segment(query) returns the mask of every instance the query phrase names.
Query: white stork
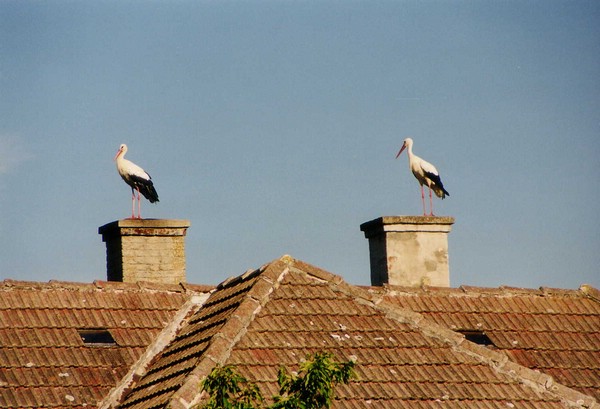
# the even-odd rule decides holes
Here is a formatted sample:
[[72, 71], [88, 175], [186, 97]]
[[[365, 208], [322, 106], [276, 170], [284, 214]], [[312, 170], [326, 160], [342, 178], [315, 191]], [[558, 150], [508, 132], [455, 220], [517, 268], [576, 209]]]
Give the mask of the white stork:
[[430, 216], [434, 216], [433, 212], [432, 189], [439, 198], [444, 199], [446, 195], [449, 196], [449, 193], [444, 188], [437, 169], [433, 165], [414, 154], [412, 151], [413, 140], [411, 138], [407, 138], [403, 141], [403, 145], [396, 156], [396, 160], [404, 150], [408, 149], [409, 166], [413, 174], [420, 184], [423, 207], [423, 215], [426, 216], [425, 197], [423, 185], [427, 185], [429, 189], [430, 207]]
[[125, 159], [125, 155], [128, 149], [126, 144], [121, 144], [114, 158], [115, 159], [118, 172], [124, 181], [131, 187], [132, 193], [132, 212], [131, 217], [132, 219], [136, 218], [134, 214], [135, 202], [135, 194], [134, 190], [137, 190], [138, 212], [137, 218], [141, 220], [141, 214], [140, 193], [148, 200], [152, 203], [158, 202], [159, 200], [158, 195], [155, 189], [150, 175], [140, 167], [129, 160]]

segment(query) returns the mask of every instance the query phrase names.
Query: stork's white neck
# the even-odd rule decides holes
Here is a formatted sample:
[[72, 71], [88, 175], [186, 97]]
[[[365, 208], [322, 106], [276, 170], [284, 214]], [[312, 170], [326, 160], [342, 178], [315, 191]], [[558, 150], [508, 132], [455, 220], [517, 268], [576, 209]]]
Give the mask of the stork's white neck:
[[411, 161], [414, 156], [415, 158], [415, 156], [412, 149], [413, 144], [412, 141], [410, 141], [406, 143], [406, 147], [408, 158], [409, 156], [409, 162]]

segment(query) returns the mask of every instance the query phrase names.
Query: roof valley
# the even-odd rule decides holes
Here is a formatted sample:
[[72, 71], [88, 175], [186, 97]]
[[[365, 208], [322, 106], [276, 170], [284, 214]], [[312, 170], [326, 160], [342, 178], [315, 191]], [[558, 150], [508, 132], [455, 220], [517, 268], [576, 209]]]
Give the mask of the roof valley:
[[107, 409], [117, 406], [127, 389], [140, 378], [145, 375], [149, 366], [155, 358], [174, 338], [186, 319], [199, 310], [209, 297], [210, 293], [192, 296], [179, 310], [169, 323], [146, 349], [146, 350], [132, 366], [128, 372], [121, 380], [107, 395], [98, 405], [98, 409]]

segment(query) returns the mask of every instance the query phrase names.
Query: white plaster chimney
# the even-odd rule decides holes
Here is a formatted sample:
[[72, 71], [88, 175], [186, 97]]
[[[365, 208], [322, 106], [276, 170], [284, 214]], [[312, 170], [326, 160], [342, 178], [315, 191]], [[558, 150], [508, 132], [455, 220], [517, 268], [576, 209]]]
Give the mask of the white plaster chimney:
[[360, 228], [364, 233], [369, 242], [371, 277], [371, 284], [376, 287], [384, 284], [404, 286], [420, 286], [424, 285], [446, 287], [450, 287], [448, 255], [448, 234], [455, 219], [451, 217], [421, 216], [384, 216], [362, 224]]

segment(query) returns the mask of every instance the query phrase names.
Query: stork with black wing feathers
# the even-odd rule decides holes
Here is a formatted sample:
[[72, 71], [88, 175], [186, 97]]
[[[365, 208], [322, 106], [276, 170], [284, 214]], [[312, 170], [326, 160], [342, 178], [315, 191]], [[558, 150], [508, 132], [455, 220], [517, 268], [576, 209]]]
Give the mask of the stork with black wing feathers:
[[430, 216], [434, 216], [433, 211], [432, 190], [439, 198], [443, 199], [450, 194], [444, 189], [444, 187], [438, 172], [435, 166], [414, 154], [412, 151], [413, 141], [411, 138], [406, 138], [400, 150], [396, 156], [397, 159], [406, 148], [408, 150], [409, 166], [413, 174], [420, 184], [421, 188], [421, 193], [423, 208], [423, 215], [426, 216], [425, 196], [423, 186], [427, 185], [429, 189], [430, 209]]
[[[115, 159], [118, 172], [125, 182], [131, 187], [132, 193], [132, 211], [131, 218], [141, 219], [141, 200], [140, 193], [148, 200], [152, 203], [158, 202], [159, 200], [158, 195], [155, 189], [150, 175], [137, 165], [130, 161], [124, 158], [128, 149], [126, 144], [121, 144], [117, 153], [114, 158]], [[134, 195], [137, 190], [138, 213], [137, 218], [134, 214], [136, 196]]]

